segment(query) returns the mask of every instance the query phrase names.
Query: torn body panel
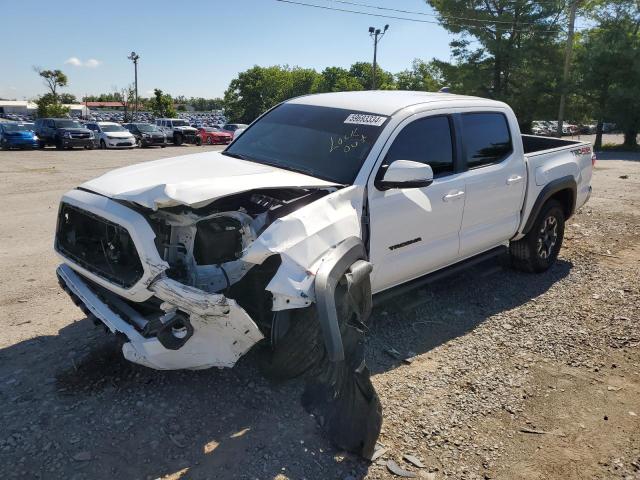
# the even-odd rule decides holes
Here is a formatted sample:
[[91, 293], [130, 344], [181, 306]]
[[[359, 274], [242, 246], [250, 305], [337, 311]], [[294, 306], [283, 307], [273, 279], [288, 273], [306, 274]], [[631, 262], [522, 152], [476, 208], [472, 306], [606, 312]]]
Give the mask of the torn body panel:
[[314, 285], [315, 275], [323, 262], [337, 245], [348, 238], [361, 236], [361, 219], [364, 188], [357, 186], [350, 186], [334, 192], [307, 206], [273, 222], [247, 250], [243, 256], [244, 261], [256, 264], [262, 263], [267, 257], [276, 253], [282, 257], [282, 266], [267, 286], [274, 298], [273, 311], [307, 307], [315, 300]]

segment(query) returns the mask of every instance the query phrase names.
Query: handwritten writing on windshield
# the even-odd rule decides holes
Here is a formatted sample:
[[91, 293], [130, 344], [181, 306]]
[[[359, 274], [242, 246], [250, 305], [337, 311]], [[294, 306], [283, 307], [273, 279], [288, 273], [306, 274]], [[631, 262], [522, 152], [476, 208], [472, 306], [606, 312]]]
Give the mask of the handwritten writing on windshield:
[[330, 139], [330, 145], [329, 154], [337, 150], [347, 153], [354, 149], [363, 144], [367, 141], [367, 137], [365, 135], [358, 132], [358, 128], [356, 127], [346, 134], [335, 138], [332, 136]]

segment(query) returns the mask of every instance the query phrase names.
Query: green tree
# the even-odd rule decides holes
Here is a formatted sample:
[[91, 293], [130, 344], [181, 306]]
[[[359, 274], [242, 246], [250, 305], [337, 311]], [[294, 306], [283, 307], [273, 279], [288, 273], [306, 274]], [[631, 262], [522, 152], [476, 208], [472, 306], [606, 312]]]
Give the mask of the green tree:
[[287, 66], [279, 66], [261, 67], [257, 65], [239, 74], [231, 83], [225, 92], [224, 99], [225, 112], [232, 121], [247, 123], [251, 122], [266, 110], [289, 98], [311, 92], [314, 87], [319, 81], [318, 74], [311, 70], [296, 68], [292, 69]]
[[59, 94], [59, 99], [60, 103], [65, 104], [72, 104], [77, 103], [77, 99], [74, 94], [66, 93], [63, 93]]
[[598, 125], [595, 148], [599, 149], [602, 144], [602, 124], [605, 119], [616, 123], [624, 134], [624, 146], [637, 149], [637, 135], [640, 129], [640, 7], [636, 2], [619, 0], [596, 5], [591, 13], [592, 19], [597, 22], [596, 26], [580, 34], [577, 44], [576, 60], [578, 81], [582, 94], [588, 101], [593, 115], [598, 121]]
[[36, 101], [37, 107], [37, 114], [39, 118], [48, 117], [64, 117], [68, 116], [70, 109], [61, 104], [51, 93], [46, 93], [38, 98]]
[[395, 80], [396, 88], [400, 90], [429, 91], [436, 91], [443, 86], [440, 79], [441, 73], [438, 67], [433, 62], [429, 63], [422, 61], [424, 60], [415, 59], [412, 64], [412, 68], [395, 74]]
[[351, 91], [363, 90], [363, 87], [357, 79], [351, 75], [349, 71], [340, 67], [326, 67], [321, 74], [316, 89], [317, 92], [328, 92]]
[[[350, 67], [349, 74], [359, 82], [363, 90], [370, 90], [372, 87], [372, 79], [373, 67], [371, 63], [365, 62], [356, 62]], [[394, 75], [384, 70], [379, 65], [378, 64], [376, 67], [376, 88], [379, 90], [384, 90], [395, 89]]]
[[58, 90], [68, 84], [67, 76], [60, 70], [44, 70], [34, 66], [34, 71], [43, 79], [45, 84], [49, 90], [45, 95], [40, 96], [36, 102], [38, 106], [38, 117], [60, 117], [67, 116], [69, 112], [69, 108], [63, 106], [61, 99], [68, 100], [70, 96], [75, 100], [75, 96], [68, 94], [59, 95]]
[[34, 69], [39, 76], [43, 78], [45, 84], [49, 90], [53, 98], [58, 102], [58, 89], [67, 86], [68, 82], [68, 78], [62, 71], [58, 69], [54, 70], [44, 70], [38, 67], [34, 67]]
[[471, 63], [480, 68], [478, 77], [482, 76], [482, 82], [475, 81], [478, 88], [483, 83], [493, 98], [504, 99], [513, 85], [517, 84], [513, 74], [528, 60], [523, 52], [538, 49], [544, 50], [557, 41], [560, 29], [557, 22], [561, 17], [566, 3], [561, 0], [532, 1], [528, 0], [470, 0], [463, 2], [455, 0], [426, 0], [439, 14], [441, 24], [449, 31], [460, 36], [451, 44], [453, 57], [459, 63]]
[[172, 97], [168, 94], [164, 94], [162, 90], [155, 88], [154, 91], [154, 97], [151, 98], [149, 102], [149, 107], [155, 117], [161, 117], [172, 118], [178, 116], [174, 107]]

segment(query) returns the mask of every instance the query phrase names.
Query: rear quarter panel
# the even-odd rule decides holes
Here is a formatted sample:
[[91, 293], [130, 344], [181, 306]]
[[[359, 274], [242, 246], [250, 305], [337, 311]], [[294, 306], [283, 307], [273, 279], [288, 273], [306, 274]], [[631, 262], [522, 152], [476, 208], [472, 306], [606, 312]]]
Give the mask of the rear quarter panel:
[[576, 209], [582, 206], [589, 197], [592, 172], [591, 145], [585, 142], [575, 144], [526, 155], [525, 160], [527, 167], [527, 187], [519, 233], [523, 231], [524, 227], [532, 212], [536, 200], [546, 185], [552, 181], [560, 178], [570, 176], [574, 178], [577, 184], [576, 201]]

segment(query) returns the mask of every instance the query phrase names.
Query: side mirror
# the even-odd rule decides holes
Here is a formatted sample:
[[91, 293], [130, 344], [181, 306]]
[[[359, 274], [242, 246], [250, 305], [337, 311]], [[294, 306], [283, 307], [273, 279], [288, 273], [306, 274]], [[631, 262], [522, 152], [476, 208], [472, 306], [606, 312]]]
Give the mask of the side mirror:
[[382, 178], [376, 182], [376, 187], [381, 190], [386, 190], [394, 188], [420, 188], [429, 186], [433, 181], [433, 171], [430, 165], [410, 160], [396, 160], [388, 166]]

